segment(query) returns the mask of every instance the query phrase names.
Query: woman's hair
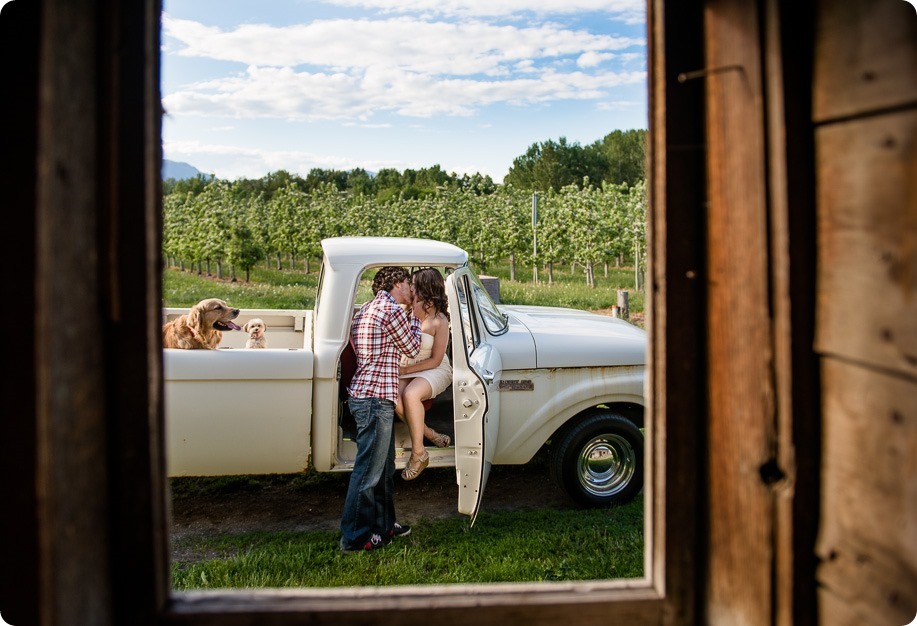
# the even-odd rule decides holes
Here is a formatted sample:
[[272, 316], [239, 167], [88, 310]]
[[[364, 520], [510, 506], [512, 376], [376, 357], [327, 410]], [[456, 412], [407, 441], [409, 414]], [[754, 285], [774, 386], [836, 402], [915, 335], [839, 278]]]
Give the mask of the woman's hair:
[[393, 266], [386, 266], [379, 269], [375, 275], [372, 285], [372, 291], [375, 296], [380, 290], [384, 290], [390, 292], [395, 285], [409, 278], [407, 271], [403, 267]]
[[434, 306], [435, 311], [440, 312], [449, 317], [448, 308], [448, 304], [446, 296], [444, 280], [442, 275], [436, 268], [423, 268], [413, 272], [411, 278], [414, 289], [415, 298], [424, 301], [426, 307], [427, 304]]

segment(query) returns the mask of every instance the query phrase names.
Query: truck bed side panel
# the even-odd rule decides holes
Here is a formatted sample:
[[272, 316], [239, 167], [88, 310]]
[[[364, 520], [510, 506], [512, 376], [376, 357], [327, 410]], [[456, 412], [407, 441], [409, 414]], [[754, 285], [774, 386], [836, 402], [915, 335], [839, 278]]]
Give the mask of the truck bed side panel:
[[166, 433], [169, 476], [193, 476], [302, 472], [308, 461], [311, 420], [313, 356], [311, 350], [170, 350], [164, 351]]

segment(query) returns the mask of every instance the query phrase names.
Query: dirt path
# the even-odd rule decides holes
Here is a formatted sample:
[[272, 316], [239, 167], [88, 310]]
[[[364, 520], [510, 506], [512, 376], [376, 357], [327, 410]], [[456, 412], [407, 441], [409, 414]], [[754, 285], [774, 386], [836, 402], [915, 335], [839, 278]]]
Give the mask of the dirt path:
[[[333, 474], [322, 478], [321, 484], [304, 486], [294, 480], [280, 480], [255, 488], [244, 488], [234, 492], [213, 495], [202, 492], [173, 498], [171, 533], [173, 543], [206, 535], [267, 531], [337, 530], [350, 474]], [[563, 508], [578, 508], [552, 481], [546, 462], [537, 458], [526, 466], [495, 466], [490, 475], [482, 504], [483, 510], [491, 511], [546, 507]], [[408, 482], [396, 477], [396, 507], [399, 521], [410, 524], [420, 520], [440, 519], [457, 516], [457, 488], [454, 468], [426, 469], [418, 479]], [[181, 546], [173, 548], [173, 560], [186, 560]]]

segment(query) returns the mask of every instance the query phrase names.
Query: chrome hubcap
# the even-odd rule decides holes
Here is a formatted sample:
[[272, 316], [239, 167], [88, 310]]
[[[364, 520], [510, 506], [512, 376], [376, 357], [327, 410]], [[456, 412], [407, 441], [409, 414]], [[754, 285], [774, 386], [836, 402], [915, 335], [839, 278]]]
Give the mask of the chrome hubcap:
[[584, 446], [577, 462], [577, 472], [580, 483], [588, 493], [598, 496], [609, 496], [621, 491], [631, 482], [636, 470], [636, 453], [626, 439], [617, 435], [606, 434], [595, 437]]

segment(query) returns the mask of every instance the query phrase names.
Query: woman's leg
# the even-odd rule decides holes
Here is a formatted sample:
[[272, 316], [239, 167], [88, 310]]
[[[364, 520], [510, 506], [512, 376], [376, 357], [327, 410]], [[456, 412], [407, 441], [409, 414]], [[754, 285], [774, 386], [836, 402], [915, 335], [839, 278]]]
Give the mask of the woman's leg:
[[408, 379], [408, 383], [403, 389], [399, 399], [405, 420], [409, 428], [411, 439], [411, 456], [416, 459], [424, 455], [425, 447], [423, 442], [425, 431], [425, 410], [423, 406], [423, 401], [432, 396], [432, 388], [426, 380], [420, 377]]
[[405, 422], [404, 406], [403, 405], [402, 399], [406, 386], [414, 379], [408, 378], [399, 379], [399, 393], [398, 398], [395, 404], [395, 412], [398, 418]]

